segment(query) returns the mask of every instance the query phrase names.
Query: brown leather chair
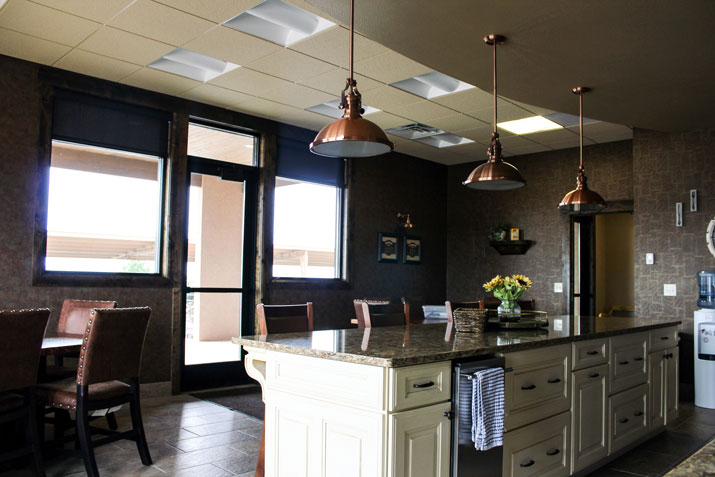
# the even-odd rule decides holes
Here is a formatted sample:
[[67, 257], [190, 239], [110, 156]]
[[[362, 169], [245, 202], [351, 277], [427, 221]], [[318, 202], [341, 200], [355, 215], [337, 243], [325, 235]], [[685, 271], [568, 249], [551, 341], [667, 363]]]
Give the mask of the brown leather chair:
[[313, 305], [311, 301], [305, 304], [287, 305], [266, 305], [261, 303], [256, 306], [260, 334], [271, 334], [297, 332], [308, 331], [313, 331]]
[[[148, 466], [152, 463], [144, 432], [140, 407], [139, 371], [144, 340], [151, 312], [151, 308], [97, 309], [91, 311], [84, 334], [85, 342], [80, 353], [76, 379], [38, 386], [38, 394], [42, 402], [55, 412], [55, 426], [61, 426], [60, 433], [64, 432], [63, 422], [69, 422], [69, 410], [76, 410], [75, 428], [81, 454], [88, 475], [93, 477], [99, 475], [94, 454], [94, 447], [124, 439], [135, 440], [142, 463]], [[97, 410], [109, 409], [129, 402], [132, 425], [132, 430], [121, 432], [89, 427], [90, 413]], [[108, 436], [93, 442], [91, 436], [92, 431]]]
[[455, 302], [448, 300], [445, 303], [447, 314], [448, 322], [454, 322], [453, 311], [459, 308], [468, 308], [483, 309], [483, 305], [481, 301], [469, 302]]
[[363, 302], [362, 307], [364, 324], [364, 328], [388, 326], [409, 326], [410, 320], [410, 316], [409, 303], [405, 302], [401, 304], [378, 304]]
[[26, 432], [28, 443], [25, 447], [0, 451], [0, 461], [12, 460], [25, 455], [32, 454], [34, 471], [37, 476], [45, 476], [42, 454], [42, 442], [39, 431], [39, 410], [36, 399], [35, 387], [43, 338], [50, 314], [50, 309], [35, 309], [37, 310], [0, 311], [0, 323], [5, 339], [3, 351], [8, 360], [0, 369], [0, 424], [21, 420], [27, 420]]
[[[271, 334], [295, 332], [308, 332], [313, 331], [313, 306], [311, 301], [305, 304], [287, 305], [266, 305], [261, 303], [256, 306], [256, 310], [259, 323], [259, 330], [262, 335]], [[265, 472], [265, 424], [264, 426], [255, 473], [255, 477], [263, 477]]]
[[84, 334], [87, 322], [90, 316], [90, 312], [96, 308], [116, 308], [118, 302], [114, 301], [88, 300], [64, 299], [59, 318], [57, 330], [57, 334]]

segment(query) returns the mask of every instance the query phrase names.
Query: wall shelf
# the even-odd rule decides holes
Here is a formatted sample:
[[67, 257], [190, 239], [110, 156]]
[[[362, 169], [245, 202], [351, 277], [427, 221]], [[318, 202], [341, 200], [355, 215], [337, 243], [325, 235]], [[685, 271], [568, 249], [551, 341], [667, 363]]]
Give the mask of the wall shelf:
[[516, 241], [490, 241], [490, 245], [498, 251], [500, 255], [516, 255], [525, 254], [532, 244], [533, 242], [530, 240], [520, 240]]

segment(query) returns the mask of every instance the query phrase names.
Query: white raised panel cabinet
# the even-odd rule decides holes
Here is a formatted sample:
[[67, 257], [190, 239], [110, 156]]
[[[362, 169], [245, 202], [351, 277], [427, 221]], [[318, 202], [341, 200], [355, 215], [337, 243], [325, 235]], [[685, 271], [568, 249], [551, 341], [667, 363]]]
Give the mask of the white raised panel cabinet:
[[649, 429], [654, 430], [673, 421], [678, 416], [678, 409], [679, 349], [675, 347], [660, 351], [656, 351], [649, 354]]
[[607, 456], [608, 432], [608, 394], [607, 390], [608, 376], [608, 365], [605, 364], [573, 372], [572, 385], [573, 389], [572, 394], [573, 401], [572, 410], [572, 473], [580, 470], [594, 463]]
[[665, 396], [666, 394], [666, 425], [672, 422], [677, 418], [679, 410], [678, 401], [679, 403], [679, 347], [669, 348], [667, 359], [666, 368]]
[[390, 457], [391, 466], [387, 475], [397, 477], [448, 477], [450, 472], [450, 422], [446, 415], [451, 409], [451, 404], [447, 402], [423, 408], [392, 414], [390, 418], [390, 434], [393, 441], [390, 446], [394, 453], [394, 458]]

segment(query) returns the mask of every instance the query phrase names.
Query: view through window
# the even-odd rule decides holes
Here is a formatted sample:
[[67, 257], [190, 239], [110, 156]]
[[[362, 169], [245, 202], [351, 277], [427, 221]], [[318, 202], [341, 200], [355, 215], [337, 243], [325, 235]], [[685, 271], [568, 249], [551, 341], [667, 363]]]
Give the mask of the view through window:
[[272, 274], [274, 278], [340, 278], [340, 248], [339, 243], [341, 191], [339, 187], [277, 177], [275, 191], [274, 212], [273, 263]]
[[161, 188], [162, 158], [60, 141], [52, 141], [47, 224], [47, 243], [45, 269], [49, 271], [63, 271], [159, 274]]

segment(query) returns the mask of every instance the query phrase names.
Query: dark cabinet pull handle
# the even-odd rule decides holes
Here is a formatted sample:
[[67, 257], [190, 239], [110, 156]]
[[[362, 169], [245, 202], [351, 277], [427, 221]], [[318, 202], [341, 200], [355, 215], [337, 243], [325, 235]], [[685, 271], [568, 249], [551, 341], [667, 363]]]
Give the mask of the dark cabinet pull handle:
[[559, 378], [554, 378], [556, 379], [551, 379], [547, 381], [549, 384], [553, 384], [561, 382], [561, 379]]
[[521, 389], [524, 390], [532, 390], [536, 388], [536, 386], [532, 384], [527, 386], [522, 386]]
[[533, 465], [534, 465], [535, 462], [531, 459], [526, 463], [519, 464], [521, 465], [519, 466], [523, 468], [525, 467], [529, 467]]
[[554, 448], [546, 452], [546, 455], [551, 456], [552, 456], [556, 455], [560, 453], [559, 449]]
[[630, 420], [627, 418], [623, 418], [618, 421], [621, 423], [626, 423]]
[[427, 388], [435, 385], [436, 384], [432, 381], [430, 381], [425, 383], [419, 384], [413, 384], [413, 388]]
[[594, 378], [599, 377], [599, 373], [594, 373], [587, 376], [590, 378]]
[[663, 336], [659, 338], [662, 340], [667, 340], [670, 338], [667, 336]]
[[641, 361], [644, 359], [641, 357], [636, 357], [632, 359], [634, 359], [634, 361]]
[[626, 365], [630, 362], [627, 360], [619, 362], [620, 365]]
[[636, 411], [635, 413], [634, 411], [634, 416], [639, 417], [643, 415], [643, 412], [641, 411]]
[[589, 351], [588, 350], [587, 355], [595, 355], [599, 354], [599, 351], [591, 350], [593, 351]]

